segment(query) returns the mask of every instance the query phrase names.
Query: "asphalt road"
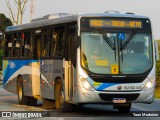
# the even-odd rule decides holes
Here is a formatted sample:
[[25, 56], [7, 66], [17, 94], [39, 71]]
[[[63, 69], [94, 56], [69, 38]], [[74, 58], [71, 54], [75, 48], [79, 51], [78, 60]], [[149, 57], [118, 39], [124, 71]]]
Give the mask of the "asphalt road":
[[[160, 100], [156, 99], [155, 98], [155, 102], [151, 104], [139, 104], [141, 103], [132, 104], [131, 112], [127, 114], [124, 114], [120, 113], [110, 105], [85, 105], [81, 107], [76, 107], [76, 109], [72, 112], [67, 113], [63, 113], [54, 109], [46, 110], [48, 111], [47, 116], [46, 118], [34, 118], [35, 120], [42, 119], [46, 119], [51, 120], [49, 119], [55, 120], [67, 120], [78, 119], [82, 120], [82, 116], [83, 118], [83, 120], [93, 120], [102, 119], [100, 120], [107, 119], [112, 120], [116, 119], [131, 120], [139, 119], [140, 120], [159, 120], [160, 117], [133, 117], [133, 114], [146, 113], [144, 112], [153, 113], [157, 113], [157, 111], [160, 111]], [[42, 110], [47, 111], [40, 106], [41, 102], [40, 100], [38, 106], [31, 107], [33, 106], [19, 106], [17, 100], [17, 95], [10, 93], [6, 91], [1, 87], [0, 88], [0, 111], [8, 111], [9, 109], [8, 110], [7, 106], [13, 107], [9, 110], [16, 110], [23, 109], [22, 111], [32, 111], [36, 110], [37, 111], [39, 107], [40, 109], [38, 110]], [[1, 110], [1, 105], [3, 105], [3, 110]], [[17, 108], [18, 106], [18, 109]], [[5, 109], [6, 107], [6, 110]]]
[[68, 117], [93, 117], [91, 116], [98, 117], [96, 116], [101, 117], [122, 117], [133, 116], [133, 113], [139, 113], [143, 112], [156, 113], [158, 110], [160, 113], [160, 100], [155, 100], [155, 102], [151, 104], [139, 104], [141, 103], [132, 104], [131, 112], [127, 114], [126, 113], [124, 114], [118, 112], [118, 110], [114, 109], [113, 109], [112, 105], [85, 105], [82, 107], [77, 107], [75, 111], [74, 112], [66, 113], [62, 113], [57, 111], [53, 111], [49, 112], [50, 117], [51, 116]]

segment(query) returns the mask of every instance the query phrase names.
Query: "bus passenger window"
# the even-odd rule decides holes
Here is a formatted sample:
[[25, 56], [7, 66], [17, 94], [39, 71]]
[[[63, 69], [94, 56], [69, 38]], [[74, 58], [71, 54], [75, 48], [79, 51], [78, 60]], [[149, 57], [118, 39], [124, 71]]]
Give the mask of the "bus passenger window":
[[15, 33], [14, 36], [14, 40], [13, 53], [13, 57], [19, 57], [20, 51], [20, 46], [21, 34], [19, 33]]
[[51, 29], [45, 29], [44, 31], [44, 35], [43, 44], [42, 55], [43, 57], [47, 57], [50, 56], [51, 44]]
[[5, 44], [5, 57], [12, 57], [12, 35], [10, 34], [11, 35], [6, 35]]
[[53, 33], [52, 40], [53, 38], [53, 46], [52, 55], [55, 56], [56, 56], [57, 43], [58, 37], [57, 39], [58, 35], [57, 33]]
[[52, 41], [53, 39], [52, 44], [53, 44], [52, 47], [53, 47], [52, 50], [52, 56], [59, 58], [63, 57], [64, 47], [65, 32], [63, 29], [65, 28], [63, 26], [62, 29], [58, 29], [60, 28], [55, 29], [53, 34], [52, 35]]
[[32, 50], [31, 47], [31, 33], [29, 32], [26, 32], [22, 33], [22, 37], [21, 35], [22, 41], [22, 55], [21, 53], [22, 57], [29, 57], [30, 55], [30, 51]]
[[62, 32], [59, 32], [59, 38], [57, 42], [57, 55], [58, 57], [62, 57], [63, 56], [64, 42], [64, 31], [60, 31]]

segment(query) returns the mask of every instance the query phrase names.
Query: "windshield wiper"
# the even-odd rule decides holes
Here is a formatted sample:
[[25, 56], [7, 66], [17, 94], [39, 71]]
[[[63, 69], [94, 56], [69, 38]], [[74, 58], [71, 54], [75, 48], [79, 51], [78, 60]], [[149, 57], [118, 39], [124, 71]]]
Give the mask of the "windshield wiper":
[[115, 40], [115, 36], [114, 38], [114, 42], [113, 44], [109, 37], [107, 37], [107, 35], [102, 33], [102, 36], [103, 38], [110, 47], [113, 51], [114, 49], [115, 59], [116, 62], [116, 45], [115, 42], [116, 44]]
[[[123, 63], [123, 50], [121, 50], [122, 54], [121, 52], [121, 58]], [[122, 48], [123, 44], [122, 46], [122, 41], [120, 41], [120, 45]], [[121, 48], [120, 47], [120, 49], [121, 49]]]
[[113, 44], [109, 37], [108, 37], [104, 34], [102, 34], [102, 36], [103, 38], [110, 47], [112, 50], [116, 50], [115, 43]]
[[133, 38], [135, 36], [136, 32], [133, 32], [126, 41], [122, 44], [121, 45], [120, 50], [121, 52], [124, 48], [125, 50], [125, 48], [130, 42]]
[[120, 47], [121, 45], [120, 50], [122, 52], [121, 55], [122, 63], [123, 61], [123, 51], [127, 45], [128, 45], [133, 38], [135, 36], [136, 32], [133, 32], [126, 41], [122, 44], [122, 41], [120, 41]]

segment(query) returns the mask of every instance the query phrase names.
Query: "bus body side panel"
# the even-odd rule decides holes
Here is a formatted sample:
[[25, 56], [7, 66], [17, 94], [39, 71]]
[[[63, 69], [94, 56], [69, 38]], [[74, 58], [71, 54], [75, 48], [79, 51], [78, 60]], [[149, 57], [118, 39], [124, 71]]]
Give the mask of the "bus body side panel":
[[41, 63], [41, 69], [40, 67], [41, 75], [41, 79], [40, 84], [41, 82], [40, 86], [41, 90], [41, 97], [43, 98], [50, 99], [54, 99], [54, 90], [55, 80], [58, 76], [59, 77], [63, 80], [63, 61], [61, 60], [42, 60]]
[[[38, 73], [38, 69], [40, 68], [33, 68], [32, 64], [33, 65], [34, 63], [38, 63], [33, 60], [4, 60], [3, 63], [3, 70], [4, 74], [3, 72], [4, 77], [3, 80], [3, 85], [4, 89], [5, 89], [10, 92], [17, 94], [17, 77], [18, 75], [22, 75], [23, 81], [23, 83], [24, 95], [28, 96], [32, 96], [34, 95], [32, 90], [33, 86], [32, 81], [34, 80], [33, 77], [36, 74], [37, 75], [41, 73]], [[36, 84], [35, 86], [37, 86]]]

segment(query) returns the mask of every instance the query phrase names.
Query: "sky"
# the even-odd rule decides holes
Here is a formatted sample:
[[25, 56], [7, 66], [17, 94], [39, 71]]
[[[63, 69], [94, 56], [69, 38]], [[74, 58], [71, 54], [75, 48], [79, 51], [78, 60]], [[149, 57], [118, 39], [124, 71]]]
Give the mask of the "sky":
[[[34, 9], [33, 18], [36, 18], [44, 16], [49, 14], [56, 13], [104, 13], [105, 11], [112, 10], [118, 11], [121, 13], [131, 12], [137, 14], [137, 15], [141, 15], [148, 16], [151, 20], [153, 29], [153, 33], [154, 39], [160, 39], [160, 9], [160, 0], [34, 0]], [[8, 9], [6, 5], [6, 0], [0, 0], [0, 13], [4, 13], [7, 17], [9, 17], [9, 13]], [[30, 20], [30, 0], [29, 1], [27, 4], [27, 5], [24, 16], [23, 23], [28, 23]], [[14, 0], [10, 0], [12, 6], [15, 8], [14, 4]]]

